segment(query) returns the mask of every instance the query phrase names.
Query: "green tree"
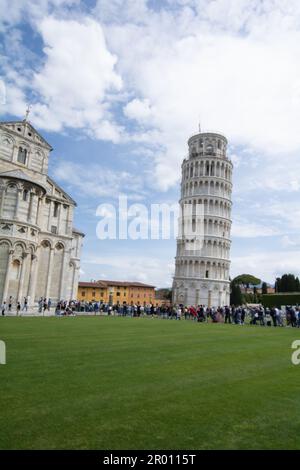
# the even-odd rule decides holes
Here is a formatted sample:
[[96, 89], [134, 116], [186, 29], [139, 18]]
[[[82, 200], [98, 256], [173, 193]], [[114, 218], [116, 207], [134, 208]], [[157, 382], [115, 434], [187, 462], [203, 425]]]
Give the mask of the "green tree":
[[268, 283], [264, 282], [262, 284], [262, 294], [267, 294], [267, 284]]
[[241, 292], [240, 285], [237, 283], [233, 281], [232, 280], [231, 284], [230, 305], [239, 305], [243, 304], [243, 296]]
[[277, 293], [292, 292], [296, 292], [300, 291], [300, 285], [299, 278], [292, 274], [285, 274], [280, 277], [282, 278], [277, 278], [275, 284], [275, 290]]
[[277, 293], [281, 292], [281, 278], [279, 277], [277, 277], [275, 283], [275, 292]]
[[248, 274], [243, 274], [234, 278], [233, 281], [234, 282], [239, 285], [242, 285], [248, 288], [250, 284], [254, 286], [259, 285], [261, 282], [261, 280], [252, 275]]
[[156, 299], [165, 300], [172, 300], [172, 289], [168, 288], [159, 288], [161, 289], [156, 289], [155, 293]]

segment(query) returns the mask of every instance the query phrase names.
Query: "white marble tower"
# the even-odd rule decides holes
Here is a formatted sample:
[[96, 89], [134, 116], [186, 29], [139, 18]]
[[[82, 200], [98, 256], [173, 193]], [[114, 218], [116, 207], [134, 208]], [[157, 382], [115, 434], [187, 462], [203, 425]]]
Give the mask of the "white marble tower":
[[227, 139], [223, 136], [213, 133], [200, 133], [191, 137], [188, 142], [189, 154], [182, 164], [181, 198], [179, 202], [181, 207], [189, 208], [181, 224], [181, 228], [177, 242], [177, 248], [175, 274], [173, 284], [173, 302], [188, 305], [223, 306], [230, 303], [230, 286], [229, 277], [231, 241], [230, 237], [231, 225], [232, 163], [226, 156]]

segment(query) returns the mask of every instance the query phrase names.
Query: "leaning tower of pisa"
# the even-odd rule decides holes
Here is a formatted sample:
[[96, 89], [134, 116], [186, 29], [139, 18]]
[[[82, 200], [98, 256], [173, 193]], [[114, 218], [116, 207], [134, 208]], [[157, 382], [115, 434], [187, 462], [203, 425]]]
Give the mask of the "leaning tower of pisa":
[[188, 157], [182, 162], [181, 198], [179, 202], [182, 216], [180, 218], [175, 267], [175, 274], [173, 282], [173, 302], [188, 305], [222, 306], [229, 304], [230, 296], [229, 270], [230, 266], [230, 250], [232, 174], [232, 163], [226, 156], [227, 140], [224, 136], [214, 133], [200, 133], [191, 137], [188, 141], [189, 150]]

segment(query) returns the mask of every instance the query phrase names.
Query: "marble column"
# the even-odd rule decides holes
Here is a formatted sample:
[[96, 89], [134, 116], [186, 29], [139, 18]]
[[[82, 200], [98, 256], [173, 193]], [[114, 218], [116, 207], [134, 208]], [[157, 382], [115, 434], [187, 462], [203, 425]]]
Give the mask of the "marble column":
[[28, 290], [28, 301], [29, 307], [33, 307], [35, 303], [35, 297], [36, 285], [38, 266], [38, 259], [37, 255], [33, 254], [31, 256], [31, 265], [29, 281]]
[[50, 233], [51, 229], [52, 222], [53, 206], [53, 201], [51, 200], [50, 199], [49, 208], [48, 225], [47, 229]]
[[76, 300], [77, 296], [78, 284], [79, 277], [79, 273], [80, 267], [75, 265], [73, 265], [72, 282], [72, 287], [71, 296], [71, 300]]
[[57, 233], [60, 233], [61, 220], [62, 212], [62, 205], [60, 202], [58, 206], [57, 221]]
[[2, 185], [0, 185], [1, 194], [0, 209], [0, 215], [3, 215], [4, 203], [5, 199], [5, 195], [6, 193], [4, 184]]
[[22, 189], [18, 188], [17, 191], [17, 200], [15, 209], [14, 218], [18, 218], [18, 213], [19, 207], [21, 196], [21, 195], [23, 191]]
[[64, 251], [63, 256], [61, 269], [60, 280], [59, 296], [59, 300], [67, 300], [65, 297], [65, 283], [65, 278], [67, 274], [68, 268], [67, 270], [67, 266], [69, 266], [69, 262], [67, 261], [70, 256], [70, 250], [67, 251], [64, 247]]
[[48, 268], [48, 272], [46, 289], [45, 296], [47, 300], [49, 297], [51, 285], [52, 277], [52, 271], [54, 252], [54, 248], [50, 248], [50, 255]]
[[33, 206], [34, 192], [32, 191], [30, 191], [29, 200], [28, 216], [28, 220], [30, 224], [31, 223], [33, 222], [32, 217], [33, 219], [32, 212]]
[[5, 281], [4, 285], [3, 296], [3, 301], [8, 301], [8, 298], [7, 300], [9, 286], [10, 274], [11, 267], [13, 254], [14, 254], [14, 250], [10, 250], [9, 253], [8, 261], [7, 265]]
[[23, 290], [24, 282], [26, 271], [26, 267], [27, 263], [26, 262], [28, 254], [29, 253], [25, 252], [22, 255], [22, 260], [20, 276], [18, 293], [17, 296], [17, 301], [21, 303], [23, 295]]

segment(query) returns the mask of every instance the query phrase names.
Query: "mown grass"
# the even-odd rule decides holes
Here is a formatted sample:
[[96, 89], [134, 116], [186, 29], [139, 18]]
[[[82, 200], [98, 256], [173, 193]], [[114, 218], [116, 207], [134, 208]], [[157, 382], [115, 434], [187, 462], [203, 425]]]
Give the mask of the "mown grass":
[[216, 324], [198, 324], [191, 321], [177, 321], [135, 318], [80, 317], [60, 318], [0, 318], [0, 338], [7, 343], [7, 364], [0, 367], [0, 449], [300, 449], [300, 367], [291, 364], [291, 344], [294, 339], [300, 339], [300, 330], [287, 328], [282, 329]]

